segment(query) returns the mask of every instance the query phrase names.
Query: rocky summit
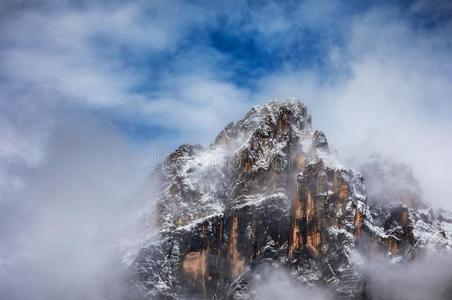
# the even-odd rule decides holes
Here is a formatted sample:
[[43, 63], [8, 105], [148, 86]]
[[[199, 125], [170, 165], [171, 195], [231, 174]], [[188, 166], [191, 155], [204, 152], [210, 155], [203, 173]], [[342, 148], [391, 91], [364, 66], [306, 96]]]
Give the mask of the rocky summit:
[[381, 256], [396, 264], [409, 262], [426, 253], [447, 252], [452, 247], [451, 218], [446, 212], [436, 213], [423, 200], [418, 184], [407, 167], [373, 157], [359, 170], [352, 170], [338, 163], [324, 133], [312, 127], [311, 116], [302, 102], [292, 100], [279, 102], [275, 101], [252, 108], [238, 123], [231, 123], [224, 128], [210, 147], [183, 145], [169, 155], [156, 171], [160, 186], [157, 219], [160, 234], [158, 239], [142, 248], [130, 265], [133, 286], [143, 299], [257, 299], [253, 285], [269, 270], [286, 270], [295, 283], [305, 286], [321, 286], [328, 290], [334, 299], [371, 299], [368, 282], [362, 268], [371, 257]]

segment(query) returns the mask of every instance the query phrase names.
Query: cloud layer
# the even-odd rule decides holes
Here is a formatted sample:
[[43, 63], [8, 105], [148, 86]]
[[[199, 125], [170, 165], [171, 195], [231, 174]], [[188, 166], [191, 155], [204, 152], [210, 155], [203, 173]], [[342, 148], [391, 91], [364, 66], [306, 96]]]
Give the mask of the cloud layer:
[[[121, 275], [106, 268], [116, 256], [101, 245], [112, 245], [135, 218], [124, 213], [136, 214], [138, 203], [127, 196], [143, 182], [148, 166], [142, 162], [146, 153], [160, 153], [155, 161], [182, 142], [208, 144], [228, 121], [239, 119], [251, 106], [276, 98], [297, 97], [306, 102], [312, 114], [315, 127], [323, 129], [344, 160], [353, 166], [375, 151], [412, 165], [423, 189], [425, 198], [435, 206], [452, 208], [451, 193], [452, 141], [447, 137], [451, 130], [452, 96], [452, 40], [451, 6], [448, 1], [408, 1], [402, 4], [369, 1], [345, 4], [341, 1], [266, 1], [260, 5], [250, 1], [221, 1], [210, 4], [193, 1], [135, 1], [125, 4], [120, 1], [12, 1], [0, 3], [0, 293], [11, 299], [30, 298], [48, 299], [54, 297], [71, 299], [73, 289], [82, 290], [87, 299], [105, 299], [105, 289], [99, 289], [108, 274]], [[63, 273], [59, 266], [67, 262], [71, 263]], [[30, 287], [27, 292], [20, 288], [24, 283]]]

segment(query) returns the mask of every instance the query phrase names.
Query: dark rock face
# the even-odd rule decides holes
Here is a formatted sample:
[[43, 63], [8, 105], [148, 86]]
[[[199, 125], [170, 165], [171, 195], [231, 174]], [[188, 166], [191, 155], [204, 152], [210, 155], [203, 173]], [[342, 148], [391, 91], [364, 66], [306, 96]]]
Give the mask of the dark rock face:
[[[436, 219], [416, 190], [398, 190], [386, 187], [394, 181], [375, 183], [372, 192], [372, 201], [368, 202], [364, 186], [365, 178], [359, 173], [341, 166], [335, 161], [323, 132], [311, 129], [311, 118], [303, 104], [297, 101], [271, 102], [263, 106], [252, 108], [244, 118], [235, 124], [231, 123], [218, 136], [208, 150], [198, 146], [182, 145], [161, 165], [160, 174], [163, 182], [159, 204], [159, 221], [161, 238], [159, 242], [142, 249], [131, 266], [134, 275], [133, 283], [147, 299], [250, 299], [254, 295], [249, 283], [264, 267], [288, 269], [297, 281], [304, 284], [317, 284], [328, 287], [337, 298], [352, 299], [366, 299], [365, 279], [358, 271], [358, 261], [376, 252], [401, 260], [413, 259], [417, 252], [433, 247], [450, 248], [450, 234], [443, 229], [442, 224], [448, 218]], [[380, 162], [375, 161], [362, 170], [382, 179]], [[406, 173], [393, 171], [393, 178]], [[380, 195], [379, 190], [388, 192]]]

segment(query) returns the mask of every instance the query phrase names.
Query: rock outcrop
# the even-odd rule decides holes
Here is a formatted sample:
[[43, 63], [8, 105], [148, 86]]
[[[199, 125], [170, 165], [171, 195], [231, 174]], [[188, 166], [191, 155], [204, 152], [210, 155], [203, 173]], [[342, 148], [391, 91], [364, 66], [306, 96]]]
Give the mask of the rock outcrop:
[[[438, 218], [423, 201], [414, 180], [405, 172], [392, 171], [389, 178], [386, 173], [389, 163], [375, 160], [363, 167], [362, 174], [337, 163], [323, 132], [312, 128], [310, 116], [305, 105], [297, 101], [275, 102], [252, 108], [244, 118], [235, 124], [231, 123], [218, 135], [214, 143], [207, 150], [199, 146], [182, 145], [163, 162], [158, 171], [162, 184], [158, 210], [158, 220], [161, 235], [158, 241], [141, 250], [130, 267], [133, 272], [133, 284], [148, 299], [253, 299], [251, 284], [263, 269], [276, 268], [288, 270], [294, 279], [301, 284], [326, 286], [338, 299], [366, 299], [366, 281], [359, 271], [359, 264], [369, 256], [378, 253], [396, 261], [409, 260], [430, 249], [450, 249], [452, 236], [444, 224], [451, 221], [444, 217]], [[366, 175], [382, 179], [374, 182], [368, 197], [364, 186]], [[393, 177], [405, 179], [406, 185], [399, 189], [393, 185]]]

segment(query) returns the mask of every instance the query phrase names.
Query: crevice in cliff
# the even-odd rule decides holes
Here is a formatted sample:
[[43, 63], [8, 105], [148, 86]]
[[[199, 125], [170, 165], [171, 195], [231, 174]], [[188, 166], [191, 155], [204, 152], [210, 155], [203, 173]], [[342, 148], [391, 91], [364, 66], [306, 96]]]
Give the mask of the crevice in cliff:
[[357, 209], [354, 218], [354, 235], [357, 240], [360, 238], [362, 230], [362, 228], [363, 214], [358, 210]]
[[390, 237], [386, 239], [385, 240], [385, 244], [391, 255], [394, 255], [399, 253], [400, 249], [399, 241], [395, 238], [394, 237]]
[[242, 259], [240, 254], [238, 250], [238, 220], [237, 216], [233, 216], [232, 219], [231, 229], [230, 233], [229, 250], [229, 256], [230, 260], [231, 272], [234, 278], [235, 278], [243, 271], [245, 263], [244, 259]]
[[300, 237], [300, 228], [297, 221], [296, 220], [293, 226], [292, 225], [292, 230], [290, 246], [289, 251], [289, 257], [293, 257], [294, 252], [300, 247], [301, 238]]
[[182, 265], [183, 271], [194, 279], [201, 282], [204, 294], [206, 294], [206, 288], [205, 277], [207, 269], [207, 256], [208, 250], [204, 250], [190, 252], [185, 255]]

